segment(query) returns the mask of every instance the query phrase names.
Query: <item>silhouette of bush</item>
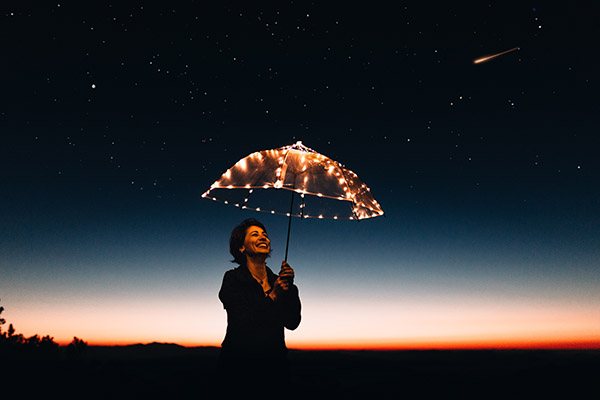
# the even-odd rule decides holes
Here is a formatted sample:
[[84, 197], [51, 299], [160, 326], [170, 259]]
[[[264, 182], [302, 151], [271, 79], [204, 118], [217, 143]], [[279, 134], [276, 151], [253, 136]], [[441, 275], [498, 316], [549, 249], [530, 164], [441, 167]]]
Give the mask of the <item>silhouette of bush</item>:
[[[2, 332], [2, 324], [3, 326], [6, 322], [6, 320], [4, 318], [0, 317], [0, 341], [2, 341], [6, 336], [6, 334]], [[4, 310], [4, 307], [0, 306], [0, 316]]]
[[73, 360], [77, 360], [83, 358], [87, 349], [88, 343], [76, 337], [74, 337], [71, 343], [67, 347], [65, 351], [67, 359]]
[[[59, 346], [54, 340], [54, 338], [48, 335], [41, 337], [37, 334], [27, 338], [20, 334], [16, 334], [12, 323], [6, 332], [2, 331], [2, 326], [6, 323], [5, 319], [0, 318], [0, 355], [4, 357], [8, 357], [32, 359], [54, 359], [58, 358], [60, 354], [59, 350]], [[72, 345], [76, 354], [80, 354], [84, 352], [88, 344], [81, 339], [75, 338], [68, 348]], [[0, 307], [0, 314], [4, 311], [4, 307]]]

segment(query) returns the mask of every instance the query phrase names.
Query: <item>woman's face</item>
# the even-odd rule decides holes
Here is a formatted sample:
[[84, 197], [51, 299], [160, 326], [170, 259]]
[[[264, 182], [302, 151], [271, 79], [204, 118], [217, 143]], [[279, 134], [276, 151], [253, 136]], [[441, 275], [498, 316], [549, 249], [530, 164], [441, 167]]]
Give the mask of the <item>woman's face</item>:
[[247, 228], [243, 246], [239, 249], [242, 253], [248, 256], [259, 255], [264, 255], [268, 256], [270, 253], [270, 241], [268, 237], [266, 232], [260, 227], [256, 226], [251, 226]]

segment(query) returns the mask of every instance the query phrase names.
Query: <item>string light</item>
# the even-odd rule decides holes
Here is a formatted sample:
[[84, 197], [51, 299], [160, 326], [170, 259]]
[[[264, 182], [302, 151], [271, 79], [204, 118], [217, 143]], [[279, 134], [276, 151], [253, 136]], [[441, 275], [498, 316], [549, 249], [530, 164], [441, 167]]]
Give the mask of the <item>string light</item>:
[[[233, 204], [239, 208], [305, 218], [334, 219], [342, 218], [356, 220], [384, 215], [380, 205], [373, 197], [367, 185], [360, 181], [354, 172], [346, 168], [342, 164], [327, 157], [305, 146], [300, 141], [290, 146], [253, 153], [239, 161], [225, 172], [222, 177], [211, 185], [209, 190], [202, 194], [202, 198], [207, 198], [227, 204]], [[246, 205], [254, 188], [293, 190], [301, 195], [302, 200], [298, 208], [298, 214], [278, 212], [277, 210], [264, 210], [259, 207], [253, 208]], [[352, 215], [346, 217], [337, 215], [329, 216], [321, 214], [311, 216], [305, 213], [304, 194], [309, 194], [319, 197], [351, 202], [350, 211]], [[227, 201], [211, 195], [213, 190], [220, 190], [231, 189], [248, 189], [248, 195], [241, 204]], [[271, 170], [265, 169], [270, 163], [269, 159], [275, 161], [278, 167]], [[292, 175], [294, 184], [289, 180], [285, 183], [288, 169]], [[324, 192], [318, 188], [335, 188], [333, 193], [329, 190]], [[243, 181], [249, 179], [247, 171], [252, 171], [252, 181]], [[336, 189], [342, 193], [335, 193]], [[297, 178], [302, 178], [298, 183]]]

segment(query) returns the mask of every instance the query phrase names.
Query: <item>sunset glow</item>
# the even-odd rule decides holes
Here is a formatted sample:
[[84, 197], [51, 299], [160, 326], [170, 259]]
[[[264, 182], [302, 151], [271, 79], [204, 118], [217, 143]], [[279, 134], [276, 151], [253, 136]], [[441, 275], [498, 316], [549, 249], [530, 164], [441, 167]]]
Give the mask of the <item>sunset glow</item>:
[[[303, 320], [298, 330], [286, 332], [288, 347], [300, 349], [430, 349], [521, 348], [600, 348], [600, 322], [595, 304], [582, 302], [566, 306], [557, 298], [546, 300], [512, 298], [508, 295], [496, 296], [478, 294], [469, 296], [452, 293], [433, 297], [429, 294], [416, 292], [408, 296], [388, 294], [381, 300], [348, 296], [337, 287], [326, 297], [320, 296], [304, 281], [305, 293], [301, 292], [303, 303]], [[136, 343], [162, 342], [175, 343], [186, 346], [220, 346], [226, 327], [226, 315], [216, 297], [164, 288], [168, 292], [156, 297], [136, 290], [136, 296], [126, 297], [115, 293], [109, 298], [84, 296], [79, 298], [54, 300], [47, 299], [45, 304], [25, 303], [6, 312], [7, 319], [26, 336], [39, 333], [52, 335], [60, 344], [67, 344], [74, 335], [96, 345], [122, 345]], [[211, 291], [217, 292], [216, 280]]]

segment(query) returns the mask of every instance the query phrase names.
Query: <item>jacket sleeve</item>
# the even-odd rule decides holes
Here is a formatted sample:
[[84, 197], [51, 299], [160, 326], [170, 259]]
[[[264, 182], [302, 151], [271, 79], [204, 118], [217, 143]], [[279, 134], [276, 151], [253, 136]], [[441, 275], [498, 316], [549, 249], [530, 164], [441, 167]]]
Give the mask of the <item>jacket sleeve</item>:
[[296, 329], [299, 325], [301, 320], [301, 303], [299, 297], [299, 293], [298, 289], [296, 285], [292, 285], [288, 291], [278, 302], [281, 301], [282, 310], [284, 318], [283, 319], [284, 325], [287, 329], [292, 330]]
[[257, 303], [255, 298], [247, 291], [236, 276], [234, 271], [229, 271], [224, 274], [222, 285], [219, 294], [219, 298], [227, 311], [234, 321], [241, 322], [246, 321], [250, 322], [256, 319], [258, 314], [265, 309], [267, 305], [265, 300], [264, 304]]

